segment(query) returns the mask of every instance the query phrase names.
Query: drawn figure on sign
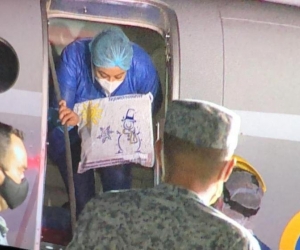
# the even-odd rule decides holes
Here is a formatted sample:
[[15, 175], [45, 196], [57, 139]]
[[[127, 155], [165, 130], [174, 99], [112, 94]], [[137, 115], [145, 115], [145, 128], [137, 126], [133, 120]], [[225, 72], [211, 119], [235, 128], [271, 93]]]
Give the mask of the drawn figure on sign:
[[124, 153], [124, 149], [126, 151], [140, 152], [141, 140], [139, 137], [140, 132], [137, 132], [135, 125], [136, 121], [134, 118], [134, 109], [128, 109], [126, 115], [126, 117], [122, 119], [123, 125], [123, 129], [122, 133], [118, 132], [117, 133], [119, 134], [118, 143], [119, 149], [118, 153]]
[[110, 126], [106, 127], [108, 128], [101, 127], [100, 129], [101, 133], [97, 138], [98, 139], [102, 139], [102, 143], [106, 143], [105, 142], [107, 139], [110, 140], [111, 140], [111, 134], [114, 132], [110, 130]]

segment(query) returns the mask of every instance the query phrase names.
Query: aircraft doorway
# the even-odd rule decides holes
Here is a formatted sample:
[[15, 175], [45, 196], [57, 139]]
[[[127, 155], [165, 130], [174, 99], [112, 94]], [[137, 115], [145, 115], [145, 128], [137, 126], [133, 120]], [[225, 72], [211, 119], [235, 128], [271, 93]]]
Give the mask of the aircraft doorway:
[[[176, 53], [179, 53], [177, 32], [173, 34], [177, 42], [170, 46], [170, 29], [162, 32], [157, 29], [149, 28], [149, 25], [135, 25], [125, 24], [121, 22], [117, 24], [114, 22], [100, 22], [83, 18], [78, 18], [62, 17], [59, 15], [49, 18], [49, 28], [48, 26], [49, 39], [52, 49], [54, 62], [57, 63], [63, 49], [74, 40], [82, 38], [93, 37], [107, 27], [114, 25], [120, 26], [130, 40], [143, 48], [150, 56], [158, 72], [161, 84], [163, 95], [163, 103], [158, 113], [153, 118], [155, 136], [153, 137], [157, 138], [159, 130], [156, 130], [155, 124], [162, 121], [164, 117], [165, 110], [168, 100], [177, 99], [179, 86], [178, 84], [179, 74], [179, 66], [179, 58]], [[46, 220], [45, 213], [49, 213], [48, 216], [55, 217], [55, 211], [59, 211], [61, 207], [67, 204], [68, 196], [61, 177], [57, 167], [48, 156], [45, 186], [44, 207], [44, 221]], [[137, 165], [132, 170], [133, 179], [132, 182], [132, 188], [144, 188], [153, 186], [155, 177], [153, 168], [146, 168]], [[49, 237], [55, 231], [55, 227], [54, 230], [48, 230], [44, 231], [44, 237], [43, 241], [58, 244], [66, 244], [62, 238]], [[101, 191], [101, 184], [96, 170], [95, 172], [96, 188], [96, 193]], [[53, 92], [53, 82], [50, 76], [49, 83], [49, 93]], [[176, 62], [170, 60], [172, 52], [176, 47], [178, 49], [174, 55]], [[61, 235], [66, 239], [68, 236], [61, 231]], [[175, 79], [175, 85], [173, 83], [175, 72], [177, 73]], [[68, 219], [68, 213], [63, 216]], [[177, 31], [177, 23], [175, 23], [176, 27], [175, 30]], [[64, 227], [67, 225], [59, 225]]]
[[[49, 38], [52, 48], [54, 60], [56, 63], [58, 60], [63, 48], [73, 41], [82, 38], [93, 37], [111, 24], [107, 24], [85, 21], [60, 18], [50, 19], [49, 28]], [[128, 26], [121, 26], [122, 29], [131, 41], [136, 43], [146, 50], [151, 57], [156, 68], [159, 74], [163, 92], [164, 98], [166, 94], [166, 80], [167, 76], [166, 63], [166, 58], [165, 54], [166, 48], [165, 42], [161, 35], [152, 30], [143, 28]], [[60, 177], [53, 164], [49, 158], [46, 179], [45, 203], [52, 206], [61, 205], [62, 201], [67, 199], [67, 195], [63, 193], [64, 186], [58, 180]], [[147, 168], [135, 167], [133, 173], [133, 187], [136, 188], [153, 186], [153, 169]], [[164, 116], [164, 105], [163, 105], [159, 112], [154, 118], [154, 124]], [[59, 196], [54, 192], [50, 191], [57, 185], [59, 185], [60, 195]], [[53, 88], [52, 83], [54, 82], [50, 81], [50, 92]], [[97, 182], [97, 190], [102, 186]]]

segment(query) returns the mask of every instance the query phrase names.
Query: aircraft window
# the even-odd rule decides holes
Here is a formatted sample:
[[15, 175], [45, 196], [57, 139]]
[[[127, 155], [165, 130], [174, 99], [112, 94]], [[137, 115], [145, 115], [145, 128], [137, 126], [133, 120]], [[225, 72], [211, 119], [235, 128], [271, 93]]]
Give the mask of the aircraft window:
[[17, 56], [16, 53], [13, 48], [9, 43], [4, 40], [0, 38], [0, 93], [4, 92], [11, 88], [15, 82], [17, 78], [19, 70], [19, 61]]

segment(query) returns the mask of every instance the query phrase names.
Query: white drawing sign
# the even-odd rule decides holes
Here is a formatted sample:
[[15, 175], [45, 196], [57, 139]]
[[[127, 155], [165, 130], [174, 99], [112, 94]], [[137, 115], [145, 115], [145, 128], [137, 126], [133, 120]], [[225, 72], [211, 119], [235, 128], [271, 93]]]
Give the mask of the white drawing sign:
[[78, 128], [78, 133], [82, 140], [81, 149], [81, 160], [78, 167], [78, 173], [82, 173], [90, 169], [118, 165], [132, 162], [140, 164], [146, 167], [152, 167], [154, 163], [153, 131], [151, 105], [152, 99], [151, 93], [144, 95], [139, 94], [109, 97], [83, 102], [75, 105], [74, 110], [80, 117], [80, 122]]

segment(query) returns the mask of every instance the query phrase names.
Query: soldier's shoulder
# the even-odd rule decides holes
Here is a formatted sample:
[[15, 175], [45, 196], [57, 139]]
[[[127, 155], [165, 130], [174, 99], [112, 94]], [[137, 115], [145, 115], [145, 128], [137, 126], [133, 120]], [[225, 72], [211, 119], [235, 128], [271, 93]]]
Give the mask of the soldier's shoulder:
[[122, 206], [127, 203], [134, 203], [138, 202], [142, 199], [147, 199], [148, 196], [152, 193], [151, 190], [143, 189], [131, 189], [129, 190], [124, 190], [112, 191], [99, 194], [89, 202], [90, 206], [99, 206], [99, 204], [105, 205], [106, 204], [110, 206], [111, 207], [119, 205]]

